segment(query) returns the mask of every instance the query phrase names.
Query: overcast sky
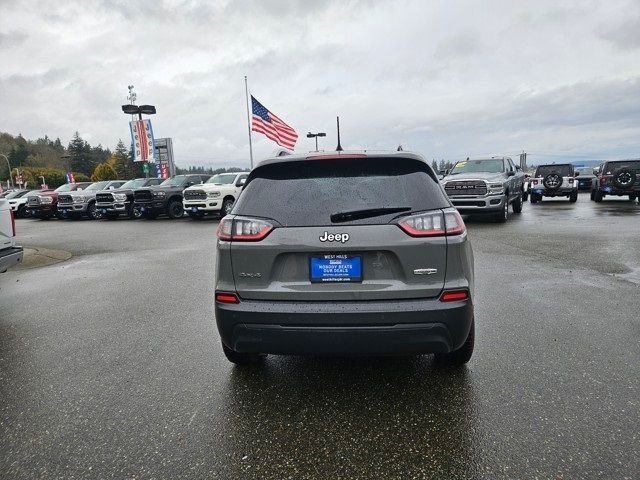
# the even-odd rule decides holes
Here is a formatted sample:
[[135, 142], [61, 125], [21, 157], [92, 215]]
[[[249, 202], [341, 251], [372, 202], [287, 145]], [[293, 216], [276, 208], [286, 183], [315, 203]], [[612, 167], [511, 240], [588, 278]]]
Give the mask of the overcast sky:
[[[153, 117], [154, 134], [173, 138], [178, 165], [245, 166], [249, 161], [244, 82], [246, 73], [253, 96], [299, 132], [297, 151], [314, 149], [307, 131], [327, 131], [322, 147], [335, 149], [335, 115], [340, 115], [344, 148], [390, 149], [400, 144], [433, 159], [530, 152], [530, 164], [548, 160], [640, 157], [640, 0], [572, 1], [544, 0], [394, 1], [248, 0], [226, 1], [26, 1], [0, 0], [0, 130], [33, 138], [48, 135], [67, 143], [76, 129], [89, 142], [113, 147], [119, 138], [129, 142], [128, 119], [120, 110], [130, 84], [135, 85], [139, 102], [157, 105], [158, 114]], [[261, 135], [254, 134], [254, 158], [269, 156], [278, 147]]]

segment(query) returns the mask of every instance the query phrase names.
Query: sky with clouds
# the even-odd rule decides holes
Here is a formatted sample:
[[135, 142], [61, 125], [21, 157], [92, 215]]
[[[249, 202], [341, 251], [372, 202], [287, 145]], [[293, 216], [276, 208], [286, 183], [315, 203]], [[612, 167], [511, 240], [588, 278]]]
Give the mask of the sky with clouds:
[[[139, 103], [156, 105], [158, 112], [153, 118], [155, 136], [172, 137], [178, 165], [246, 166], [249, 158], [244, 81], [247, 74], [252, 95], [300, 133], [296, 151], [313, 150], [313, 142], [305, 136], [308, 131], [326, 131], [321, 147], [336, 148], [335, 115], [340, 115], [344, 148], [391, 149], [400, 144], [429, 158], [444, 159], [529, 152], [531, 162], [640, 157], [640, 0], [510, 0], [375, 1], [371, 0], [235, 0], [40, 1], [0, 0], [0, 130], [33, 138], [46, 135], [68, 141], [76, 129], [89, 143], [113, 147], [120, 137], [128, 143], [128, 117], [121, 112], [129, 84], [135, 85]], [[254, 153], [256, 160], [271, 155], [278, 146], [254, 133]]]

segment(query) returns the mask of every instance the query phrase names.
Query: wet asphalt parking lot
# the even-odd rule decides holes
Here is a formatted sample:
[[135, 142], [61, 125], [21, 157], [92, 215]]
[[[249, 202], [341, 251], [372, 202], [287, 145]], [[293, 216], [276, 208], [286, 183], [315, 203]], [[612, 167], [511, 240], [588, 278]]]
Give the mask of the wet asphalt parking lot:
[[576, 205], [560, 200], [529, 205], [503, 225], [471, 219], [466, 222], [476, 257], [476, 351], [468, 367], [450, 371], [434, 365], [430, 356], [415, 358], [343, 358], [269, 357], [262, 366], [235, 368], [223, 357], [214, 321], [213, 302], [216, 220], [17, 221], [19, 242], [26, 246], [70, 251], [74, 257], [60, 264], [0, 274], [0, 478], [155, 478], [288, 479], [325, 478], [638, 479], [640, 473], [640, 205], [616, 200], [595, 204], [583, 193]]

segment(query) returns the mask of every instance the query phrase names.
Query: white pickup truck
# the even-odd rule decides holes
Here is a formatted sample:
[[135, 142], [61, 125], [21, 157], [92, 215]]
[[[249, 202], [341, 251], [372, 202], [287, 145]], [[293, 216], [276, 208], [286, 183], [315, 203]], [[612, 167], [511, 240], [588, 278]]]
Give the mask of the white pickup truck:
[[188, 213], [191, 218], [200, 218], [208, 214], [213, 214], [224, 216], [230, 213], [234, 203], [238, 197], [250, 172], [234, 172], [232, 173], [223, 173], [215, 175], [206, 182], [186, 188], [183, 192], [183, 205], [184, 211]]
[[0, 199], [0, 273], [4, 273], [9, 268], [22, 261], [23, 257], [23, 248], [15, 246], [15, 224], [12, 210], [7, 199]]

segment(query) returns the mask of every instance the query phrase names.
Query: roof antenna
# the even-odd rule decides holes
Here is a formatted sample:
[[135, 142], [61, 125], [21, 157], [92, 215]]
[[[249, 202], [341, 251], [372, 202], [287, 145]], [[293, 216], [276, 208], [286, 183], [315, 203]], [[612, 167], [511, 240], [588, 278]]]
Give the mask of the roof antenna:
[[397, 151], [403, 151], [403, 148], [401, 144], [399, 144], [397, 148]]
[[340, 129], [339, 116], [337, 116], [337, 130], [338, 144], [336, 148], [336, 151], [343, 151], [343, 149], [340, 142]]

